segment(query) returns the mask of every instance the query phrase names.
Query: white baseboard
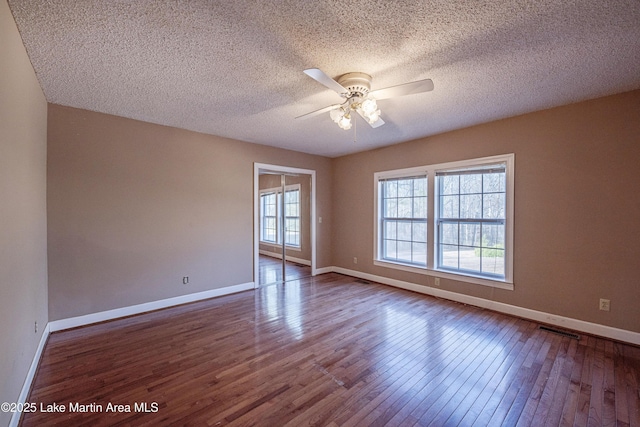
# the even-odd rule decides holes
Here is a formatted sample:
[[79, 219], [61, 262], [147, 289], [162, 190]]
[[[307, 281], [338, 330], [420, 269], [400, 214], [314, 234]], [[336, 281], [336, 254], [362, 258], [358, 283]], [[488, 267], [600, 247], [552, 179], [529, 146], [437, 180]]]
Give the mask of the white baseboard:
[[326, 273], [337, 272], [335, 267], [329, 266], [331, 267], [327, 267], [317, 268], [315, 271], [315, 275], [326, 274]]
[[[302, 265], [311, 266], [311, 261], [287, 255], [286, 259], [288, 260], [286, 261], [291, 261]], [[270, 252], [266, 250], [259, 250], [259, 253], [263, 255], [279, 259], [282, 259], [282, 254], [278, 253]]]
[[247, 283], [209, 290], [146, 303], [80, 316], [49, 322], [50, 331], [53, 332], [77, 327], [119, 318], [178, 305], [216, 297], [244, 291], [256, 288], [254, 282]]
[[407, 282], [384, 277], [339, 267], [326, 267], [322, 269], [384, 284], [407, 290], [429, 295], [479, 307], [488, 309], [532, 320], [594, 335], [629, 343], [640, 346], [640, 333], [561, 316], [480, 298]]
[[[48, 323], [44, 329], [38, 346], [34, 355], [20, 394], [16, 402], [19, 404], [25, 403], [27, 398], [40, 360], [46, 343], [50, 333], [50, 328]], [[18, 411], [13, 413], [8, 427], [17, 427], [21, 417], [21, 412]]]

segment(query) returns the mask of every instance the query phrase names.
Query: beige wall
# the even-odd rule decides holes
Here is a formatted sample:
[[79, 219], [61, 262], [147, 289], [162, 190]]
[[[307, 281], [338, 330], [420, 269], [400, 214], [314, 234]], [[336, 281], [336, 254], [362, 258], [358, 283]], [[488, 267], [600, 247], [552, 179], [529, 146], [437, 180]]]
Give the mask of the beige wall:
[[[47, 104], [26, 53], [6, 1], [2, 0], [0, 4], [0, 324], [0, 402], [16, 402], [48, 318], [47, 307], [46, 201], [46, 142]], [[10, 413], [0, 412], [0, 425], [8, 425], [10, 418]], [[34, 333], [36, 320], [39, 326], [38, 332]]]
[[[287, 256], [309, 261], [311, 261], [311, 195], [311, 175], [300, 175], [298, 176], [286, 176], [286, 186], [300, 184], [300, 248], [296, 249], [286, 248], [286, 254]], [[260, 190], [266, 189], [279, 188], [281, 187], [280, 175], [268, 174], [264, 174], [259, 176], [259, 186]], [[281, 254], [282, 250], [281, 245], [275, 245], [261, 242], [258, 249], [273, 253]]]
[[[374, 248], [373, 235], [374, 220], [373, 173], [380, 171], [509, 153], [515, 153], [515, 215], [514, 290], [510, 291], [442, 279], [440, 288], [451, 291], [619, 328], [640, 332], [640, 292], [638, 265], [640, 252], [640, 90], [619, 95], [538, 112], [368, 152], [337, 158], [334, 163], [333, 188], [333, 263], [338, 266], [433, 287], [433, 277], [374, 266], [372, 262]], [[611, 299], [611, 312], [598, 311], [599, 298]], [[358, 265], [352, 264], [353, 257], [358, 257]]]
[[[257, 162], [317, 170], [319, 216], [330, 216], [331, 159], [252, 144], [56, 105], [50, 105], [48, 139], [49, 304], [50, 321], [253, 281], [253, 163]], [[318, 225], [318, 267], [330, 265], [330, 220]], [[182, 276], [190, 276], [189, 285], [182, 285]]]

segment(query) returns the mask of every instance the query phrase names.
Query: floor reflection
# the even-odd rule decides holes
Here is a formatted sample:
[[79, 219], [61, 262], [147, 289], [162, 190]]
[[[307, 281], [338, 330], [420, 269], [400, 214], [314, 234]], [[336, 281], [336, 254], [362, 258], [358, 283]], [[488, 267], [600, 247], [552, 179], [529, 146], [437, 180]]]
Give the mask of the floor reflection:
[[302, 302], [301, 287], [302, 285], [300, 280], [292, 280], [283, 284], [281, 283], [264, 286], [261, 288], [258, 295], [263, 300], [262, 303], [266, 310], [265, 313], [268, 321], [281, 323], [290, 331], [293, 338], [300, 341], [304, 336], [302, 325]]
[[[259, 284], [263, 285], [282, 282], [283, 278], [282, 273], [282, 260], [280, 259], [264, 255], [259, 255]], [[299, 279], [311, 276], [311, 267], [290, 261], [286, 261], [286, 281]]]
[[[378, 370], [387, 371], [392, 367], [403, 366], [402, 377], [390, 376], [388, 381], [401, 390], [420, 389], [446, 390], [447, 397], [464, 388], [465, 394], [470, 386], [468, 370], [478, 370], [473, 374], [478, 381], [489, 367], [495, 364], [493, 373], [498, 372], [501, 379], [510, 378], [508, 371], [509, 364], [493, 363], [497, 361], [504, 361], [508, 356], [504, 350], [504, 346], [514, 334], [514, 330], [493, 321], [471, 324], [464, 319], [452, 318], [438, 306], [441, 318], [433, 318], [427, 305], [424, 310], [416, 310], [416, 306], [407, 306], [406, 309], [401, 307], [384, 307], [382, 311], [384, 322], [384, 345], [379, 353]], [[508, 381], [495, 385], [500, 390], [509, 385]], [[488, 312], [487, 317], [493, 315]]]

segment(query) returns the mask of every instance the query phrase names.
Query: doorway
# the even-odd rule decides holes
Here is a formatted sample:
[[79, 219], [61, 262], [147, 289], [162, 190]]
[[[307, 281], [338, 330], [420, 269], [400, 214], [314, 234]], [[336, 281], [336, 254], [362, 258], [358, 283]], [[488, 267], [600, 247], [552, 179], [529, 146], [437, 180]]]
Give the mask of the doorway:
[[254, 279], [255, 287], [285, 282], [311, 276], [316, 274], [315, 209], [315, 171], [289, 167], [255, 163], [254, 168]]

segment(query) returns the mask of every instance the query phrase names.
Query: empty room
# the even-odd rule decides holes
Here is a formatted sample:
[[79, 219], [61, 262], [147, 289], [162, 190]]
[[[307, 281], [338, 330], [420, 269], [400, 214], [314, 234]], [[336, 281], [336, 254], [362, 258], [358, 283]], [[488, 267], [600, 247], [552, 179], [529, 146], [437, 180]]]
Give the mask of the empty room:
[[298, 1], [153, 1], [0, 0], [0, 320], [0, 426], [84, 425], [345, 426], [640, 426], [640, 4], [636, 1]]

